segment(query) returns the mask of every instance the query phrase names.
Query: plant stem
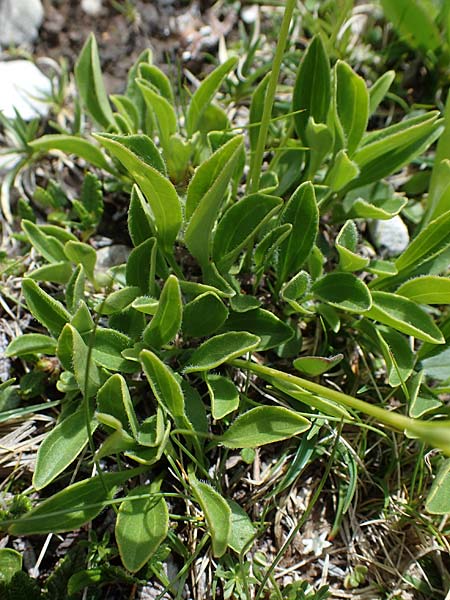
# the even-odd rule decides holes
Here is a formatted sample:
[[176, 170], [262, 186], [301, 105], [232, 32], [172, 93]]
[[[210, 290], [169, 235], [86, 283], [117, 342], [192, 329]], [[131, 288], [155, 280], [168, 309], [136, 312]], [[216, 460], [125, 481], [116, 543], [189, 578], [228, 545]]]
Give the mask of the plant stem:
[[279, 75], [280, 70], [289, 32], [289, 28], [296, 2], [296, 0], [287, 0], [284, 13], [277, 45], [273, 62], [273, 66], [270, 77], [266, 93], [257, 146], [254, 157], [251, 161], [250, 170], [247, 189], [247, 193], [255, 193], [258, 189], [266, 142]]
[[268, 380], [277, 379], [297, 386], [351, 409], [356, 410], [372, 417], [381, 423], [393, 429], [400, 431], [407, 431], [429, 444], [440, 449], [450, 456], [450, 420], [432, 422], [415, 419], [387, 410], [346, 394], [291, 374], [285, 373], [269, 367], [251, 362], [237, 359], [228, 362], [235, 367], [244, 370], [249, 370]]

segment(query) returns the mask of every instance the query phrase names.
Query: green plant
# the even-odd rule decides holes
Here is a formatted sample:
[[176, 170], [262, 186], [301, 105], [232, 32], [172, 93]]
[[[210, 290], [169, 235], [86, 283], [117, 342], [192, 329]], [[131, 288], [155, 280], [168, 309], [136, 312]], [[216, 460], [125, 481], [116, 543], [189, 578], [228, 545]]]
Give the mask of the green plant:
[[[37, 491], [66, 480], [70, 467], [79, 459], [83, 477], [42, 501], [24, 515], [1, 523], [12, 536], [72, 531], [95, 519], [107, 505], [116, 508], [115, 540], [124, 567], [133, 574], [143, 570], [165, 541], [190, 564], [191, 549], [171, 531], [179, 519], [205, 534], [196, 551], [210, 540], [211, 552], [217, 560], [234, 553], [242, 559], [258, 535], [258, 524], [226, 493], [222, 475], [228, 453], [291, 440], [294, 445], [316, 439], [322, 430], [335, 432], [334, 453], [346, 457], [335, 423], [356, 425], [361, 414], [450, 454], [448, 409], [427, 375], [427, 362], [439, 349], [448, 350], [448, 317], [433, 318], [432, 304], [448, 304], [447, 258], [450, 246], [447, 232], [450, 221], [447, 128], [437, 111], [419, 112], [389, 127], [367, 132], [368, 121], [390, 87], [390, 73], [370, 88], [343, 60], [331, 67], [321, 37], [314, 37], [299, 66], [290, 108], [273, 120], [272, 108], [293, 5], [288, 1], [272, 74], [261, 81], [251, 99], [248, 142], [230, 126], [225, 107], [212, 103], [222, 83], [237, 64], [233, 57], [207, 76], [189, 100], [183, 119], [169, 80], [144, 53], [130, 72], [127, 93], [113, 98], [114, 113], [103, 85], [94, 37], [89, 38], [76, 65], [76, 81], [84, 108], [98, 128], [91, 139], [67, 135], [47, 135], [27, 144], [37, 153], [55, 149], [81, 156], [104, 174], [106, 184], [130, 192], [128, 227], [133, 247], [127, 263], [111, 269], [107, 277], [96, 270], [96, 253], [88, 239], [103, 215], [99, 179], [87, 174], [80, 199], [55, 205], [55, 190], [39, 192], [53, 210], [54, 226], [22, 220], [23, 237], [46, 262], [22, 280], [22, 292], [29, 311], [48, 333], [30, 333], [11, 341], [6, 354], [36, 363], [42, 355], [58, 358], [61, 368], [56, 387], [63, 396], [60, 418], [40, 446], [32, 484]], [[367, 258], [359, 242], [359, 229], [366, 219], [389, 219], [400, 213], [407, 203], [385, 179], [428, 150], [441, 135], [434, 201], [423, 226], [406, 250], [393, 261]], [[363, 380], [349, 366], [357, 334], [365, 360], [384, 369], [387, 387], [402, 401], [407, 415], [375, 402], [372, 372]], [[247, 594], [246, 567], [226, 569], [223, 560], [229, 593]], [[443, 513], [442, 495], [449, 483], [446, 466], [432, 488], [429, 512]], [[316, 380], [339, 365], [346, 393]], [[341, 515], [348, 509], [355, 487], [349, 484], [338, 507]], [[302, 352], [302, 335], [314, 330], [314, 341]], [[305, 589], [290, 588], [285, 597], [305, 597]], [[245, 193], [242, 183], [246, 164], [251, 168]], [[260, 579], [259, 598], [271, 571]], [[62, 285], [55, 298], [48, 283]], [[88, 459], [94, 464], [95, 476], [87, 475]], [[370, 389], [367, 401], [356, 396]], [[312, 597], [326, 597], [325, 589]]]

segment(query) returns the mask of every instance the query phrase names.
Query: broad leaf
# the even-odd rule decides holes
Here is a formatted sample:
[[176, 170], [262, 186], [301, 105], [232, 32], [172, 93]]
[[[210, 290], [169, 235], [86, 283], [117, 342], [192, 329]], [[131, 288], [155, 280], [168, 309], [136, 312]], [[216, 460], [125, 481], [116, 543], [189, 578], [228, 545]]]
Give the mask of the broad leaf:
[[450, 278], [446, 277], [441, 277], [429, 275], [415, 278], [409, 280], [404, 283], [396, 290], [396, 294], [400, 295], [420, 304], [450, 304]]
[[343, 130], [345, 141], [345, 146], [350, 157], [353, 155], [359, 144], [367, 126], [369, 113], [369, 96], [364, 80], [353, 71], [350, 66], [344, 62], [339, 60], [336, 65], [336, 109], [339, 120]]
[[287, 237], [280, 245], [278, 255], [277, 274], [281, 284], [300, 269], [308, 257], [314, 245], [318, 230], [319, 216], [313, 185], [309, 182], [305, 182], [294, 192], [280, 216], [280, 225], [291, 224], [292, 229]]
[[373, 304], [369, 311], [365, 315], [384, 324], [388, 325], [402, 332], [428, 342], [436, 344], [440, 344], [445, 342], [443, 335], [427, 312], [426, 312], [414, 302], [406, 298], [391, 293], [376, 291], [372, 291]]
[[210, 246], [212, 231], [226, 196], [225, 192], [230, 182], [242, 148], [243, 140], [242, 136], [236, 136], [219, 149], [207, 160], [198, 167], [190, 182], [187, 193], [186, 206], [186, 218], [189, 222], [185, 235], [185, 241], [190, 251], [202, 265], [207, 264], [210, 254]]
[[178, 280], [175, 276], [171, 275], [167, 280], [162, 291], [157, 311], [150, 323], [143, 332], [143, 339], [146, 345], [158, 348], [172, 341], [178, 332], [180, 328], [182, 320], [182, 305], [180, 289]]
[[49, 330], [50, 333], [57, 338], [65, 324], [69, 322], [70, 318], [70, 314], [66, 310], [62, 304], [40, 289], [38, 285], [31, 279], [24, 279], [22, 282], [22, 289], [28, 307], [32, 315]]
[[330, 273], [313, 283], [312, 287], [312, 291], [316, 297], [336, 307], [349, 312], [361, 313], [369, 310], [372, 305], [371, 295], [367, 287], [362, 281], [352, 274], [335, 272]]
[[99, 148], [84, 138], [72, 135], [67, 135], [59, 133], [46, 135], [27, 143], [33, 150], [40, 151], [47, 151], [58, 150], [67, 154], [73, 154], [85, 160], [94, 166], [107, 171], [111, 171], [111, 167], [103, 154]]
[[133, 249], [128, 258], [126, 269], [126, 279], [127, 285], [133, 286], [137, 286], [144, 295], [154, 292], [155, 284], [156, 261], [157, 243], [155, 238], [152, 237], [147, 239]]
[[54, 338], [41, 334], [35, 334], [31, 333], [29, 334], [25, 334], [17, 337], [12, 340], [6, 349], [5, 353], [5, 357], [19, 356], [25, 356], [29, 354], [54, 354], [56, 350], [56, 342]]
[[36, 489], [39, 490], [45, 487], [50, 483], [74, 461], [86, 445], [89, 439], [88, 426], [91, 434], [95, 431], [97, 425], [87, 414], [84, 406], [58, 423], [47, 435], [39, 448], [35, 470], [33, 476], [33, 484]]
[[154, 220], [158, 241], [166, 252], [171, 253], [182, 222], [181, 203], [173, 184], [156, 169], [145, 162], [122, 143], [118, 142], [115, 137], [107, 134], [95, 134], [96, 139], [115, 157], [120, 161], [143, 192], [150, 205]]
[[271, 312], [263, 309], [258, 308], [244, 312], [231, 312], [223, 327], [226, 331], [241, 331], [250, 333], [256, 335], [260, 339], [257, 350], [266, 350], [277, 346], [286, 342], [293, 337], [294, 333], [293, 329]]
[[294, 367], [300, 372], [312, 376], [318, 376], [329, 371], [342, 361], [344, 357], [343, 354], [339, 354], [330, 357], [310, 356], [303, 356], [296, 359], [293, 362]]
[[189, 103], [186, 119], [186, 128], [189, 138], [199, 129], [202, 117], [205, 111], [210, 104], [214, 96], [225, 78], [228, 74], [236, 65], [238, 61], [237, 57], [232, 57], [214, 70], [211, 74], [207, 76], [193, 95]]
[[211, 538], [213, 555], [218, 558], [224, 554], [228, 546], [231, 532], [231, 510], [228, 504], [224, 498], [208, 484], [198, 481], [193, 472], [189, 473], [189, 479], [194, 496], [203, 511]]
[[431, 514], [445, 515], [450, 513], [450, 459], [446, 459], [442, 464], [434, 480], [425, 504], [426, 510]]
[[292, 105], [293, 111], [301, 111], [294, 116], [295, 127], [298, 135], [303, 141], [308, 120], [311, 116], [316, 123], [325, 123], [331, 100], [331, 84], [329, 60], [321, 37], [317, 34], [310, 43], [300, 63], [294, 87]]
[[260, 338], [254, 335], [241, 331], [243, 332], [229, 332], [215, 336], [209, 339], [197, 348], [191, 356], [187, 365], [183, 371], [186, 373], [211, 370], [227, 361], [252, 351], [260, 344]]
[[211, 374], [207, 376], [206, 381], [211, 401], [211, 411], [214, 419], [219, 420], [236, 410], [239, 405], [239, 393], [236, 387], [230, 379], [221, 375]]
[[115, 122], [105, 89], [102, 77], [97, 45], [95, 37], [92, 33], [84, 45], [75, 66], [75, 78], [79, 94], [85, 107], [93, 118], [102, 128], [106, 129]]
[[267, 444], [293, 437], [309, 429], [310, 425], [309, 421], [294, 411], [282, 407], [266, 406], [261, 406], [251, 409], [244, 413], [235, 420], [226, 432], [221, 436], [220, 441], [223, 445], [229, 448], [255, 448]]
[[218, 296], [212, 292], [206, 292], [198, 296], [184, 306], [183, 315], [182, 330], [184, 334], [189, 337], [201, 337], [209, 335], [221, 327], [228, 317], [228, 310]]
[[167, 535], [169, 526], [169, 514], [166, 500], [160, 496], [156, 497], [150, 492], [151, 487], [147, 485], [131, 489], [127, 496], [121, 504], [118, 512], [115, 530], [115, 537], [122, 562], [127, 570], [134, 573], [143, 567], [157, 550]]

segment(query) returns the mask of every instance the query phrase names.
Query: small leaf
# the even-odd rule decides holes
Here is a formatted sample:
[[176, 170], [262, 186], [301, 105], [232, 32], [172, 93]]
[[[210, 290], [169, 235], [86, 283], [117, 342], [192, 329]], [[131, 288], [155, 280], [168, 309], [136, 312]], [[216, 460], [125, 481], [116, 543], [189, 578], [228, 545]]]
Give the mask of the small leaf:
[[88, 349], [79, 332], [72, 326], [72, 325], [66, 324], [61, 335], [66, 334], [71, 345], [73, 366], [73, 370], [77, 383], [82, 394], [89, 398], [94, 396], [100, 386], [100, 377], [97, 366], [95, 365], [93, 357], [89, 353]]
[[237, 57], [232, 57], [209, 74], [200, 85], [190, 100], [186, 117], [186, 128], [189, 138], [198, 130], [203, 114], [209, 105], [224, 79], [228, 74], [236, 65], [238, 61]]
[[185, 336], [192, 337], [201, 337], [209, 335], [221, 327], [226, 320], [228, 315], [228, 310], [218, 296], [212, 292], [206, 292], [198, 296], [193, 300], [185, 305], [183, 312], [183, 316], [182, 329]]
[[318, 376], [329, 371], [342, 361], [344, 357], [343, 354], [338, 354], [330, 357], [308, 356], [298, 357], [293, 363], [294, 367], [300, 372], [312, 376]]
[[18, 357], [30, 354], [48, 354], [53, 355], [56, 351], [56, 340], [46, 335], [38, 334], [24, 334], [12, 340], [6, 349], [5, 353], [5, 357], [17, 356]]
[[213, 258], [218, 266], [227, 269], [237, 258], [240, 252], [251, 242], [258, 231], [278, 210], [283, 202], [278, 197], [257, 193], [244, 197], [228, 209], [219, 222], [215, 233], [213, 245]]
[[68, 260], [64, 251], [64, 247], [60, 241], [51, 235], [46, 235], [41, 228], [30, 221], [23, 219], [21, 223], [22, 228], [26, 234], [30, 242], [36, 249], [48, 262], [55, 263], [63, 262]]
[[184, 238], [187, 246], [194, 257], [203, 265], [208, 263], [210, 255], [210, 246], [212, 231], [226, 196], [226, 190], [230, 182], [243, 146], [243, 136], [236, 136], [221, 147], [208, 159], [199, 166], [191, 180], [187, 191], [186, 208], [186, 218], [189, 222]]
[[369, 89], [369, 116], [373, 115], [377, 108], [384, 98], [393, 82], [395, 78], [395, 71], [392, 70], [385, 72], [382, 76], [377, 79]]
[[134, 246], [136, 247], [154, 236], [154, 230], [152, 224], [152, 218], [149, 204], [145, 199], [138, 187], [135, 184], [132, 189], [128, 214], [128, 228], [130, 236]]
[[35, 470], [33, 476], [33, 484], [36, 490], [42, 489], [48, 485], [74, 461], [86, 445], [89, 438], [88, 427], [92, 435], [95, 430], [97, 425], [91, 418], [87, 424], [86, 410], [84, 406], [58, 423], [47, 435], [39, 448]]
[[67, 258], [76, 264], [81, 264], [87, 277], [92, 281], [94, 280], [94, 272], [97, 256], [93, 247], [85, 243], [69, 241], [65, 244], [64, 248]]
[[426, 510], [431, 514], [445, 515], [450, 513], [450, 459], [446, 459], [442, 464], [434, 480], [425, 504]]
[[28, 142], [28, 144], [33, 150], [40, 151], [47, 151], [58, 150], [67, 154], [73, 154], [85, 160], [94, 166], [107, 171], [111, 171], [111, 167], [108, 163], [105, 157], [99, 148], [84, 138], [73, 135], [68, 135], [60, 133], [51, 135], [45, 135], [35, 140]]
[[331, 82], [329, 61], [324, 44], [320, 36], [316, 35], [310, 43], [300, 63], [294, 87], [292, 105], [293, 111], [303, 111], [294, 115], [295, 127], [298, 135], [303, 141], [308, 120], [311, 116], [316, 123], [325, 123], [331, 100]]
[[0, 583], [4, 583], [8, 584], [16, 573], [22, 570], [22, 555], [15, 550], [7, 548], [0, 548]]
[[440, 33], [438, 28], [433, 18], [433, 11], [430, 11], [430, 5], [424, 2], [419, 2], [416, 0], [381, 0], [381, 4], [386, 17], [393, 25], [398, 32], [401, 38], [413, 48], [431, 51], [437, 50], [442, 44]]
[[61, 491], [43, 501], [30, 511], [13, 522], [8, 528], [9, 533], [16, 536], [25, 536], [38, 534], [57, 533], [77, 530], [86, 523], [92, 521], [104, 508], [107, 501], [112, 498], [118, 486], [137, 474], [141, 472], [141, 468], [112, 473], [107, 473], [69, 485]]
[[130, 431], [136, 440], [138, 435], [139, 426], [131, 398], [128, 387], [125, 380], [121, 374], [115, 374], [110, 377], [107, 380], [99, 390], [97, 394], [97, 400], [98, 412], [112, 417], [118, 421], [124, 429]]
[[43, 266], [32, 271], [27, 277], [36, 281], [53, 282], [51, 283], [67, 284], [72, 276], [73, 268], [69, 261], [65, 261], [63, 262], [58, 262]]
[[114, 329], [103, 328], [97, 327], [92, 349], [92, 357], [97, 364], [109, 370], [113, 371], [134, 372], [136, 369], [133, 363], [124, 359], [122, 353], [132, 345], [132, 340], [126, 335]]
[[214, 419], [219, 420], [236, 410], [239, 405], [239, 393], [236, 387], [231, 380], [223, 376], [214, 374], [207, 375], [206, 381], [211, 401], [212, 415]]
[[352, 274], [348, 273], [336, 273], [330, 273], [313, 283], [312, 288], [314, 295], [323, 301], [343, 310], [350, 312], [361, 313], [369, 310], [372, 305], [371, 295], [367, 287], [362, 281]]
[[364, 80], [353, 71], [349, 65], [339, 59], [336, 65], [336, 109], [339, 120], [342, 127], [346, 142], [346, 148], [350, 157], [351, 157], [357, 148], [366, 129], [368, 121], [369, 111], [369, 95]]
[[148, 350], [143, 350], [139, 356], [142, 365], [153, 392], [158, 402], [174, 419], [178, 423], [182, 426], [185, 424], [184, 396], [180, 385], [170, 368], [163, 363], [154, 353]]
[[246, 512], [233, 500], [227, 499], [227, 502], [231, 510], [231, 530], [228, 545], [232, 549], [239, 554], [247, 548], [250, 542], [256, 538], [257, 531]]
[[353, 271], [360, 270], [366, 267], [369, 262], [369, 258], [364, 257], [357, 254], [356, 250], [358, 238], [358, 232], [356, 226], [352, 220], [347, 220], [336, 238], [336, 246], [339, 256], [339, 266], [345, 271]]
[[84, 45], [75, 66], [75, 78], [79, 94], [85, 107], [96, 122], [103, 128], [107, 129], [114, 121], [112, 112], [104, 86], [102, 77], [97, 45], [95, 37], [92, 33]]
[[24, 279], [22, 282], [22, 289], [28, 307], [33, 316], [49, 330], [52, 335], [58, 337], [63, 327], [70, 319], [70, 315], [61, 303], [57, 301], [42, 290], [39, 287], [32, 279]]
[[118, 512], [115, 530], [116, 540], [122, 562], [127, 570], [134, 573], [142, 568], [156, 551], [167, 535], [169, 526], [169, 514], [167, 504], [163, 497], [155, 498], [150, 492], [150, 486], [140, 486], [130, 490], [127, 496], [121, 504]]
[[[94, 309], [98, 313], [104, 315], [109, 315], [122, 312], [124, 310], [128, 307], [140, 296], [141, 292], [140, 288], [135, 286], [127, 286], [123, 288], [115, 291], [110, 294], [102, 301], [97, 304]], [[128, 267], [129, 262], [127, 264]]]
[[176, 133], [177, 129], [177, 119], [173, 104], [157, 92], [153, 90], [147, 82], [143, 79], [137, 79], [138, 86], [149, 110], [151, 110], [156, 118], [156, 122], [158, 126], [158, 131], [162, 147], [165, 155], [169, 149], [169, 143], [170, 137]]
[[392, 327], [397, 330], [425, 341], [436, 344], [440, 344], [445, 342], [443, 335], [430, 316], [420, 307], [415, 303], [408, 299], [391, 293], [376, 291], [372, 291], [373, 304], [366, 316]]
[[396, 294], [400, 295], [420, 304], [450, 304], [450, 278], [446, 277], [431, 276], [423, 276], [408, 280], [404, 283], [396, 290]]
[[117, 141], [117, 137], [106, 134], [95, 134], [96, 139], [116, 158], [120, 161], [143, 192], [150, 205], [154, 220], [158, 240], [165, 252], [172, 253], [174, 243], [180, 229], [182, 218], [180, 199], [172, 183], [156, 169], [145, 162], [122, 143]]
[[157, 312], [143, 333], [143, 339], [146, 344], [153, 347], [159, 348], [173, 340], [180, 328], [182, 320], [182, 305], [180, 289], [178, 279], [172, 275], [167, 279], [160, 298]]
[[254, 90], [251, 96], [251, 100], [249, 114], [249, 137], [251, 153], [253, 157], [256, 149], [265, 102], [267, 88], [269, 81], [270, 73], [267, 73], [263, 79], [259, 83]]
[[73, 313], [77, 308], [80, 302], [84, 300], [85, 277], [84, 270], [82, 265], [77, 265], [66, 287], [65, 293], [66, 299], [66, 304], [68, 309]]
[[203, 511], [211, 538], [213, 555], [218, 558], [224, 554], [228, 546], [231, 532], [231, 521], [232, 517], [231, 510], [226, 500], [208, 484], [198, 481], [193, 472], [189, 472], [189, 479], [192, 489], [193, 494]]
[[254, 335], [244, 332], [229, 332], [212, 337], [197, 348], [191, 356], [188, 364], [183, 371], [186, 373], [210, 370], [226, 362], [253, 350], [260, 344], [260, 338]]
[[221, 436], [220, 441], [223, 445], [229, 448], [255, 448], [267, 444], [291, 438], [309, 429], [310, 425], [309, 421], [295, 412], [286, 408], [269, 406], [261, 406], [251, 409], [244, 413], [235, 420], [226, 432]]
[[260, 339], [257, 350], [266, 350], [277, 346], [286, 342], [293, 337], [294, 333], [293, 329], [271, 312], [263, 309], [256, 309], [251, 311], [241, 312], [231, 312], [223, 327], [227, 331], [244, 331], [256, 335]]
[[139, 245], [133, 249], [128, 258], [126, 269], [126, 279], [127, 285], [133, 286], [137, 286], [144, 295], [151, 293], [155, 286], [156, 257], [157, 247], [156, 238], [152, 237], [144, 241]]
[[281, 283], [299, 270], [307, 259], [314, 245], [318, 230], [319, 216], [313, 185], [309, 182], [305, 182], [294, 192], [282, 212], [280, 218], [280, 225], [292, 224], [292, 229], [288, 236], [280, 245], [277, 269], [278, 277]]
[[359, 169], [357, 164], [353, 161], [352, 161], [344, 150], [340, 150], [336, 155], [331, 168], [328, 173], [324, 183], [336, 192], [341, 190], [357, 177], [359, 174]]

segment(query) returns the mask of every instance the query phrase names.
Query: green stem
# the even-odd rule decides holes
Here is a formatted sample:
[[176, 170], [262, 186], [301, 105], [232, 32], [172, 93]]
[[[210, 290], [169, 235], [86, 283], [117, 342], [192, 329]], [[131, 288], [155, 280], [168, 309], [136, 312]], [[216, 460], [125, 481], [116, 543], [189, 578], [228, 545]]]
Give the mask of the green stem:
[[282, 61], [289, 31], [289, 28], [293, 13], [296, 4], [296, 0], [287, 0], [277, 45], [273, 62], [273, 66], [267, 88], [256, 151], [251, 163], [248, 184], [247, 193], [255, 193], [258, 189], [266, 142], [271, 116]]
[[374, 418], [379, 422], [395, 430], [402, 431], [407, 431], [420, 439], [450, 455], [450, 420], [430, 422], [412, 418], [384, 409], [335, 390], [294, 375], [288, 374], [266, 366], [238, 359], [229, 361], [234, 367], [251, 371], [270, 381], [273, 377], [289, 384], [293, 384], [348, 408], [356, 410]]

